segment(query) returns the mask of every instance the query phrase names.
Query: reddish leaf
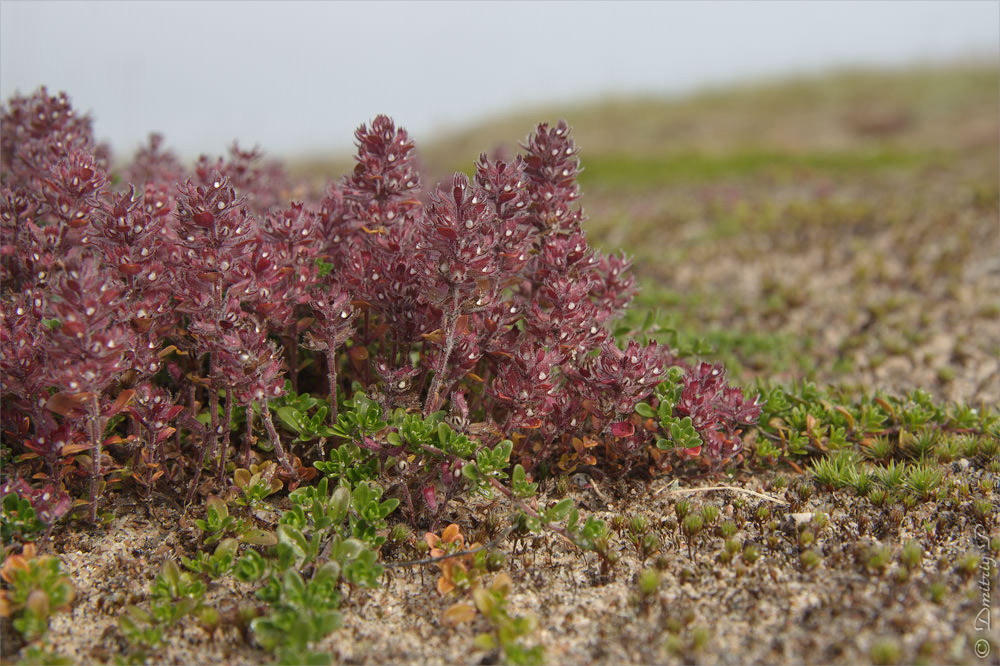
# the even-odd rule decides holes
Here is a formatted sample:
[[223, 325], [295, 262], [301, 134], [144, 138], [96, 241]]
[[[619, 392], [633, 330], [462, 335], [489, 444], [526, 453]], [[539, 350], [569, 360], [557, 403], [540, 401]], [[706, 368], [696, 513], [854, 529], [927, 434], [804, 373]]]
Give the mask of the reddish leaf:
[[87, 392], [75, 393], [61, 392], [52, 396], [46, 404], [46, 408], [53, 412], [62, 416], [67, 416], [75, 412], [85, 412], [84, 403], [93, 396], [93, 393]]
[[431, 511], [436, 513], [437, 509], [437, 501], [434, 487], [430, 485], [425, 485], [422, 489], [423, 496], [427, 504]]
[[135, 389], [125, 389], [120, 393], [115, 401], [105, 413], [105, 416], [113, 416], [119, 413], [131, 403], [135, 394]]
[[616, 422], [611, 425], [611, 431], [614, 436], [619, 437], [628, 437], [634, 434], [635, 430], [634, 426], [631, 422], [625, 421], [619, 421], [621, 422]]

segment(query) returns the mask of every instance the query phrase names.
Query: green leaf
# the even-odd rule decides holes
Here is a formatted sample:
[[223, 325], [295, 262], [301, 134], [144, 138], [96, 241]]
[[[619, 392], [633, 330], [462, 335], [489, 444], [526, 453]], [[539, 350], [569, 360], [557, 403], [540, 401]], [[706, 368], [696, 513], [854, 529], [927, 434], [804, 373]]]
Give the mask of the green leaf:
[[303, 533], [297, 528], [287, 524], [280, 524], [277, 529], [277, 534], [279, 543], [283, 543], [292, 548], [294, 553], [297, 558], [304, 559], [309, 549], [309, 545]]
[[306, 601], [306, 586], [304, 580], [297, 570], [293, 569], [289, 569], [284, 574], [282, 578], [282, 585], [285, 593], [290, 601], [295, 602], [302, 603]]
[[297, 433], [301, 433], [306, 429], [304, 419], [302, 413], [298, 410], [291, 406], [287, 406], [277, 407], [276, 413], [281, 422], [291, 431]]
[[364, 549], [364, 545], [360, 540], [353, 538], [348, 538], [336, 544], [331, 551], [331, 558], [342, 563], [357, 558]]
[[272, 532], [261, 529], [252, 528], [243, 531], [239, 536], [240, 540], [245, 543], [263, 546], [272, 546], [279, 542], [276, 535]]
[[267, 564], [263, 557], [256, 551], [252, 550], [247, 550], [245, 554], [238, 560], [235, 569], [234, 574], [237, 579], [243, 582], [249, 582], [259, 580], [266, 572], [267, 568]]
[[647, 403], [641, 402], [635, 405], [635, 412], [644, 418], [656, 418], [656, 413]]
[[562, 521], [570, 512], [574, 506], [574, 502], [572, 498], [565, 498], [559, 502], [547, 511], [547, 516], [551, 522]]
[[491, 651], [497, 649], [497, 641], [491, 633], [482, 633], [477, 635], [473, 642], [478, 649], [486, 651]]

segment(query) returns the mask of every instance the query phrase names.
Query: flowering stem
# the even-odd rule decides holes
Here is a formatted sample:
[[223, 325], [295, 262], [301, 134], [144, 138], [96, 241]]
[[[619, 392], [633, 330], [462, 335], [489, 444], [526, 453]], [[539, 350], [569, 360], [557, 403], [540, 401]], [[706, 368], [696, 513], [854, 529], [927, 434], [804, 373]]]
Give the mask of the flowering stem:
[[286, 470], [289, 471], [293, 478], [298, 479], [299, 477], [295, 469], [290, 463], [286, 454], [280, 442], [280, 438], [273, 423], [266, 401], [261, 400], [261, 412], [265, 426], [273, 445], [279, 461]]
[[338, 415], [337, 386], [337, 371], [336, 358], [334, 349], [328, 349], [326, 356], [331, 408], [330, 409], [330, 421], [331, 427], [336, 426]]
[[89, 406], [89, 412], [92, 458], [90, 485], [90, 521], [96, 523], [98, 503], [98, 488], [100, 476], [102, 452], [101, 440], [102, 430], [100, 422], [100, 412], [97, 393], [93, 391]]
[[250, 454], [253, 437], [253, 402], [246, 405], [246, 429], [242, 454], [242, 462], [245, 467], [249, 469], [251, 457]]
[[[210, 453], [214, 456], [217, 443], [218, 413], [218, 389], [210, 382], [208, 387], [209, 401], [209, 415], [210, 419], [207, 436], [202, 436], [202, 447], [200, 460], [196, 468], [193, 480], [185, 501], [190, 502], [195, 495], [203, 468], [210, 457]], [[213, 377], [215, 373], [214, 353], [210, 353], [210, 365], [209, 378]]]
[[298, 336], [296, 330], [296, 325], [294, 322], [288, 326], [287, 334], [284, 341], [288, 351], [289, 374], [293, 392], [298, 393], [298, 378], [297, 374], [298, 356]]
[[446, 374], [446, 368], [455, 343], [455, 329], [457, 324], [460, 308], [457, 289], [452, 288], [450, 292], [451, 296], [451, 308], [445, 311], [443, 321], [444, 325], [445, 345], [428, 392], [423, 411], [425, 417], [441, 405], [440, 393]]
[[233, 388], [226, 388], [226, 402], [225, 423], [223, 426], [223, 438], [220, 456], [217, 468], [217, 481], [221, 484], [224, 478], [225, 466], [231, 435], [231, 428], [233, 412]]

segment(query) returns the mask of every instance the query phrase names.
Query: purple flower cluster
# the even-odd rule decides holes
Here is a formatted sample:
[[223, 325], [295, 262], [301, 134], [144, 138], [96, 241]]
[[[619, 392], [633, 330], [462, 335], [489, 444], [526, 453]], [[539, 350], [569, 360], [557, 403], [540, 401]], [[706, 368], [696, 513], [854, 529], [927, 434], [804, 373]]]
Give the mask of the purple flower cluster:
[[[14, 97], [4, 109], [0, 190], [0, 367], [3, 373], [3, 446], [35, 455], [58, 490], [82, 475], [91, 477], [91, 512], [96, 512], [101, 480], [113, 466], [127, 464], [145, 493], [155, 484], [188, 485], [190, 495], [201, 490], [202, 470], [213, 464], [221, 483], [233, 437], [243, 433], [243, 457], [267, 455], [254, 449], [259, 418], [287, 480], [294, 484], [304, 467], [273, 425], [268, 403], [287, 391], [329, 396], [331, 423], [337, 420], [338, 399], [355, 382], [377, 397], [384, 410], [421, 407], [425, 415], [449, 407], [483, 431], [518, 441], [517, 457], [529, 468], [568, 455], [596, 437], [606, 441], [605, 451], [626, 471], [648, 442], [631, 424], [633, 409], [663, 378], [671, 355], [657, 346], [615, 341], [607, 325], [627, 307], [636, 289], [627, 258], [597, 251], [587, 243], [578, 185], [579, 151], [566, 124], [539, 125], [512, 160], [480, 156], [471, 179], [462, 173], [427, 191], [422, 188], [413, 141], [385, 115], [357, 129], [356, 168], [316, 197], [289, 182], [280, 166], [234, 144], [227, 159], [202, 157], [187, 171], [156, 135], [114, 176], [107, 173], [108, 151], [94, 143], [89, 118], [76, 116], [65, 95], [51, 96], [43, 89], [29, 97]], [[724, 424], [751, 422], [755, 415], [711, 371], [700, 372], [677, 406], [677, 414], [690, 415], [700, 431], [720, 433], [707, 444], [712, 456], [726, 457], [737, 444], [736, 430]]]
[[726, 384], [726, 372], [720, 365], [703, 362], [687, 370], [685, 376], [683, 389], [674, 409], [676, 416], [691, 418], [693, 427], [697, 430], [704, 443], [701, 455], [711, 462], [730, 460], [742, 450], [742, 442], [739, 436], [740, 430], [757, 422], [761, 409], [756, 400], [747, 400], [741, 389]]

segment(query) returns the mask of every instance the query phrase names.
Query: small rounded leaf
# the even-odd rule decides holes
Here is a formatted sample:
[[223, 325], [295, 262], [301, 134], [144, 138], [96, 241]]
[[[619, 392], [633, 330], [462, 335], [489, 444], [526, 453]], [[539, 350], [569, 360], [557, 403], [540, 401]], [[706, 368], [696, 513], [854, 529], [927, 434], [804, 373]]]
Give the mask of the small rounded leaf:
[[473, 620], [477, 611], [473, 605], [465, 603], [456, 603], [447, 608], [444, 612], [442, 618], [442, 623], [449, 626], [454, 626]]
[[244, 531], [240, 536], [241, 541], [245, 543], [262, 546], [274, 546], [278, 541], [277, 536], [272, 532], [255, 528]]

